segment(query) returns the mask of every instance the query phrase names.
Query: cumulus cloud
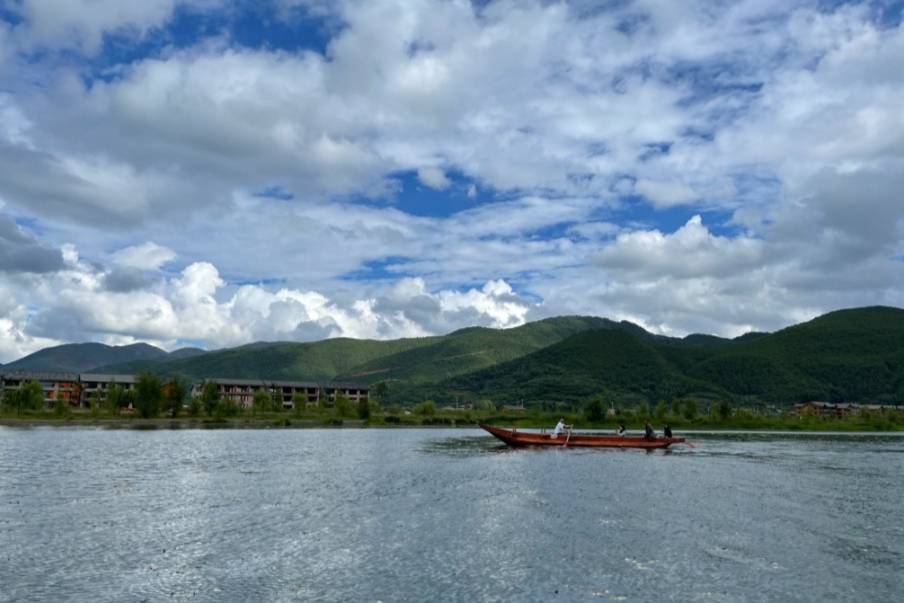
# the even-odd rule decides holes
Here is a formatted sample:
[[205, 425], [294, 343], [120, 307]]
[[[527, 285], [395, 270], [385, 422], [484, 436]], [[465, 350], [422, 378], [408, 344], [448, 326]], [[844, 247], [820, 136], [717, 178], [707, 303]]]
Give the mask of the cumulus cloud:
[[713, 235], [703, 224], [700, 216], [696, 215], [674, 233], [664, 234], [657, 230], [638, 230], [620, 234], [595, 257], [601, 267], [610, 272], [618, 271], [648, 278], [706, 276], [717, 278], [750, 270], [763, 262], [763, 240], [742, 236], [732, 238]]
[[[321, 51], [244, 46], [221, 35], [114, 65], [97, 78], [92, 64], [54, 51], [99, 52], [106, 35], [145, 40], [165, 29], [177, 10], [213, 10], [214, 4], [156, 0], [128, 13], [107, 3], [26, 1], [13, 7], [20, 21], [0, 24], [4, 92], [0, 97], [0, 193], [4, 213], [43, 226], [32, 233], [2, 221], [3, 289], [16, 293], [4, 324], [7, 349], [23, 350], [29, 337], [57, 338], [63, 323], [78, 326], [66, 337], [107, 338], [145, 337], [166, 343], [181, 332], [216, 345], [273, 337], [293, 339], [348, 334], [388, 336], [442, 332], [471, 323], [510, 326], [526, 319], [558, 313], [588, 313], [630, 319], [665, 333], [774, 328], [839, 306], [904, 302], [900, 258], [904, 252], [904, 118], [904, 82], [900, 75], [904, 26], [869, 6], [747, 1], [594, 3], [279, 0], [275, 16], [291, 24], [296, 9], [326, 20], [329, 39]], [[464, 193], [471, 201], [451, 214], [404, 210], [391, 202], [400, 173], [413, 174], [437, 196]], [[474, 183], [457, 192], [449, 173]], [[252, 194], [277, 187], [286, 200]], [[178, 258], [181, 274], [163, 276]]]
[[284, 287], [274, 291], [260, 285], [228, 286], [214, 265], [204, 262], [194, 262], [172, 277], [148, 282], [133, 274], [121, 275], [121, 269], [107, 270], [82, 260], [70, 249], [67, 269], [42, 282], [26, 281], [13, 290], [41, 309], [29, 312], [12, 291], [3, 291], [0, 297], [0, 353], [4, 362], [54, 342], [71, 340], [146, 341], [172, 348], [181, 340], [193, 340], [209, 347], [231, 346], [262, 340], [307, 340], [341, 336], [379, 339], [436, 334], [476, 324], [498, 327], [516, 326], [524, 323], [530, 304], [517, 296], [505, 281], [492, 281], [477, 289], [430, 291], [423, 279], [402, 279], [389, 289], [339, 301], [315, 291]]
[[22, 20], [16, 31], [24, 48], [28, 50], [51, 49], [70, 49], [90, 54], [95, 53], [99, 50], [105, 34], [125, 34], [140, 37], [144, 36], [149, 30], [162, 25], [170, 19], [177, 5], [188, 8], [209, 8], [220, 3], [213, 0], [147, 0], [133, 4], [125, 4], [116, 0], [22, 0], [11, 8]]
[[132, 246], [121, 249], [112, 254], [111, 260], [115, 263], [128, 268], [133, 268], [141, 270], [157, 270], [164, 264], [173, 260], [177, 257], [176, 253], [171, 249], [158, 245], [151, 240], [140, 245]]
[[439, 190], [443, 190], [447, 188], [452, 184], [442, 169], [434, 167], [424, 167], [426, 168], [421, 168], [417, 171], [418, 179], [425, 185], [431, 188]]

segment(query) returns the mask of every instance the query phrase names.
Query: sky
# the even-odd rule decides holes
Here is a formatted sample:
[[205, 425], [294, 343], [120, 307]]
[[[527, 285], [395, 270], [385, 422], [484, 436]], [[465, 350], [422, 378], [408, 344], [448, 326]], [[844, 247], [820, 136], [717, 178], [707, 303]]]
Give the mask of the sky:
[[189, 345], [213, 349], [264, 340], [308, 341], [340, 336], [383, 339], [445, 333], [467, 326], [511, 327], [550, 316], [579, 314], [630, 320], [655, 333], [678, 336], [698, 332], [734, 337], [750, 330], [775, 330], [842, 307], [904, 304], [904, 2], [649, 0], [572, 1], [360, 0], [0, 0], [0, 363], [65, 342], [150, 343], [170, 350]]

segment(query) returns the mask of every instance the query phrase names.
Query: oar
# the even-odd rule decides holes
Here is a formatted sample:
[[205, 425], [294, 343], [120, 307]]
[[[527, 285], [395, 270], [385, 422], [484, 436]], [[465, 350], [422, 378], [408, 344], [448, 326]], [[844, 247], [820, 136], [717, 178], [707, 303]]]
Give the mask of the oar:
[[564, 442], [563, 447], [567, 447], [568, 443], [570, 439], [570, 436], [572, 432], [572, 430], [573, 429], [569, 428], [565, 443]]

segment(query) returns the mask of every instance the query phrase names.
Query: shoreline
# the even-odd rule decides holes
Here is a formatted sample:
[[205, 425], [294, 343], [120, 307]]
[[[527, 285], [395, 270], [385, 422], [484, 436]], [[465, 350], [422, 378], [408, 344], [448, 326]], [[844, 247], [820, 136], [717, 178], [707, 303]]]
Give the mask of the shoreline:
[[[287, 417], [283, 418], [267, 417], [263, 418], [218, 419], [192, 417], [143, 419], [137, 418], [77, 418], [33, 417], [15, 418], [0, 418], [0, 427], [19, 428], [25, 429], [39, 427], [70, 428], [93, 428], [117, 430], [180, 430], [249, 429], [479, 429], [479, 424], [465, 421], [448, 424], [392, 423], [377, 422], [372, 423], [359, 419], [325, 419]], [[837, 425], [827, 424], [820, 428], [814, 429], [808, 424], [809, 429], [790, 429], [786, 427], [716, 426], [705, 425], [676, 428], [675, 433], [710, 435], [753, 434], [796, 435], [800, 434], [833, 435], [904, 434], [904, 428], [888, 430], [877, 430], [872, 426], [843, 424]], [[580, 427], [580, 431], [597, 432], [610, 431], [611, 427]], [[524, 426], [518, 428], [531, 430], [538, 428]]]

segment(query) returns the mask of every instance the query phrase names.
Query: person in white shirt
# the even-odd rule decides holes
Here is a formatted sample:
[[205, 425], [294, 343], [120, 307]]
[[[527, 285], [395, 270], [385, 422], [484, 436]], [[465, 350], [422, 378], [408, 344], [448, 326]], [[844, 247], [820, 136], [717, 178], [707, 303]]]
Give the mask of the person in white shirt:
[[564, 422], [564, 418], [560, 418], [553, 431], [551, 435], [552, 438], [557, 438], [568, 426]]

